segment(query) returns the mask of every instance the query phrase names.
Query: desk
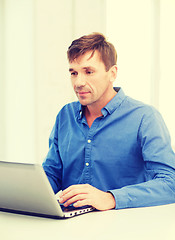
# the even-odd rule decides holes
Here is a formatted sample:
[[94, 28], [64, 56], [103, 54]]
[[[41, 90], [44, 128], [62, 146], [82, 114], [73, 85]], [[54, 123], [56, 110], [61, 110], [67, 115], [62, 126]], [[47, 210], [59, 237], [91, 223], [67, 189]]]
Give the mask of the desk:
[[171, 204], [163, 206], [144, 208], [117, 210], [113, 210], [102, 212], [93, 212], [89, 213], [69, 219], [63, 220], [57, 220], [13, 214], [0, 212], [0, 240], [7, 240], [46, 240], [56, 239], [65, 240], [99, 240], [148, 240], [175, 240], [175, 204]]

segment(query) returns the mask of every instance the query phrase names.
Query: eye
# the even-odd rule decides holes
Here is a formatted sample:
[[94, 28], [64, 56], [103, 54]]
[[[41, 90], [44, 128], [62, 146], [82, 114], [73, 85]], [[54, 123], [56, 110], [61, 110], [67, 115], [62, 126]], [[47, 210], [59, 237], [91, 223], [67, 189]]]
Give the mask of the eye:
[[77, 72], [71, 72], [71, 76], [76, 76], [77, 74]]
[[87, 73], [86, 74], [90, 75], [93, 74], [93, 71], [89, 70], [85, 72]]

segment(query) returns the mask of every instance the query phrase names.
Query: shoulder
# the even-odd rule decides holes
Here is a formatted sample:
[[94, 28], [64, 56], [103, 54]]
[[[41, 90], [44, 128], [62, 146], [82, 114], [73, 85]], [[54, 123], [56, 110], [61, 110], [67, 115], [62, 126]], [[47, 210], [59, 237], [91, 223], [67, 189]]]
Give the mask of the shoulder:
[[157, 108], [153, 106], [153, 105], [145, 103], [141, 101], [131, 98], [133, 97], [128, 97], [128, 95], [126, 99], [128, 105], [131, 105], [129, 106], [134, 107], [138, 109], [144, 113], [144, 115], [149, 115], [160, 114], [160, 113]]
[[143, 102], [132, 98], [128, 96], [127, 95], [123, 103], [123, 107], [127, 109], [128, 111], [132, 111], [140, 115], [147, 116], [151, 117], [149, 116], [160, 114], [158, 110], [153, 106], [149, 104], [143, 103]]
[[80, 106], [80, 105], [79, 101], [75, 101], [70, 103], [69, 103], [63, 106], [59, 112], [59, 113], [69, 111], [78, 111], [78, 110]]
[[153, 106], [134, 99], [130, 97], [126, 97], [125, 102], [126, 105], [129, 110], [129, 111], [133, 113], [133, 118], [131, 119], [139, 124], [139, 132], [143, 134], [144, 133], [146, 132], [146, 135], [150, 134], [150, 136], [154, 134], [158, 136], [159, 135], [162, 133], [164, 135], [169, 136], [169, 132], [165, 122], [161, 114], [158, 109], [157, 109]]
[[71, 117], [76, 117], [79, 111], [79, 110], [81, 107], [80, 103], [77, 101], [69, 103], [65, 105], [64, 105], [58, 113], [56, 118], [58, 122], [60, 119], [64, 119], [65, 120]]
[[124, 114], [128, 116], [129, 116], [131, 121], [137, 123], [140, 127], [153, 126], [154, 124], [154, 127], [158, 126], [161, 128], [167, 128], [164, 126], [166, 126], [165, 122], [161, 114], [154, 106], [148, 104], [142, 103], [144, 102], [139, 101], [127, 96], [125, 99], [123, 107], [125, 110]]

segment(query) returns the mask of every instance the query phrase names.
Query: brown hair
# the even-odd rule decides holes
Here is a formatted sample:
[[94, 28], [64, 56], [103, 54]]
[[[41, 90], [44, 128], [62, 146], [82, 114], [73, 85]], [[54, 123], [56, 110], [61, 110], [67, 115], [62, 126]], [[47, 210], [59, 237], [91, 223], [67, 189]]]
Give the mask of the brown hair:
[[92, 52], [91, 58], [96, 50], [100, 53], [101, 59], [103, 62], [107, 71], [114, 65], [116, 64], [117, 60], [117, 53], [114, 47], [111, 43], [107, 41], [104, 35], [100, 33], [91, 33], [93, 34], [86, 35], [79, 38], [73, 41], [71, 45], [69, 47], [67, 53], [68, 58], [69, 62], [71, 62], [75, 60], [75, 59], [89, 51], [93, 51]]

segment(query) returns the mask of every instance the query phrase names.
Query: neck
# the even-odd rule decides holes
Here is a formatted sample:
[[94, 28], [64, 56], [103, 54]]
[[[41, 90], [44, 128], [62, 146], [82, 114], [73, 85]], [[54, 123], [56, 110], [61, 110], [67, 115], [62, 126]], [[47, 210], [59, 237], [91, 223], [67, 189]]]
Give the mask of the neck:
[[88, 117], [96, 118], [102, 116], [101, 109], [103, 108], [99, 108], [97, 105], [97, 108], [90, 106], [86, 106], [85, 111], [85, 116]]
[[102, 116], [102, 112], [101, 111], [107, 104], [108, 103], [110, 102], [117, 93], [114, 89], [113, 90], [109, 96], [107, 97], [105, 101], [104, 102], [104, 98], [101, 98], [101, 101], [98, 101], [90, 105], [87, 105], [85, 108], [85, 113], [86, 119], [88, 123], [88, 124], [90, 128], [92, 124], [95, 119], [101, 116]]
[[110, 91], [105, 95], [102, 96], [101, 99], [100, 99], [96, 102], [92, 103], [94, 104], [88, 105], [86, 107], [90, 115], [98, 116], [102, 115], [101, 111], [113, 98], [117, 93], [112, 87], [111, 91]]

